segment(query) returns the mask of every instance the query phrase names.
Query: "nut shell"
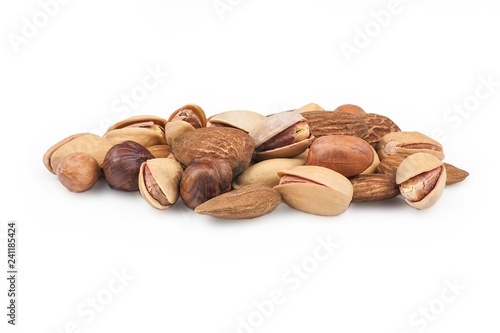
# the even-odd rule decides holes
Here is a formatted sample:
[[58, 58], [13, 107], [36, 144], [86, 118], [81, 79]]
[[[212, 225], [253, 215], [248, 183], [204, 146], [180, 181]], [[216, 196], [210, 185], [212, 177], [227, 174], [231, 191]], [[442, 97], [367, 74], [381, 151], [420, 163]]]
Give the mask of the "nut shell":
[[178, 109], [171, 114], [167, 122], [171, 122], [173, 119], [180, 111], [185, 110], [190, 110], [194, 112], [199, 118], [201, 122], [201, 127], [206, 127], [207, 124], [206, 115], [204, 111], [200, 106], [193, 104], [188, 104]]
[[[138, 179], [139, 183], [139, 189], [142, 197], [152, 206], [158, 209], [163, 210], [169, 208], [177, 201], [179, 194], [179, 185], [182, 175], [183, 170], [179, 163], [174, 160], [165, 158], [155, 158], [157, 159], [152, 159], [145, 162], [141, 165]], [[170, 204], [168, 205], [163, 205], [154, 198], [148, 191], [144, 177], [144, 170], [146, 166], [148, 167], [155, 180], [156, 184], [158, 185]]]
[[294, 111], [298, 113], [302, 113], [312, 111], [324, 111], [325, 109], [317, 104], [313, 103], [309, 103], [309, 104], [303, 106], [295, 110]]
[[73, 135], [57, 143], [53, 146], [44, 154], [43, 159], [44, 164], [51, 173], [56, 174], [57, 167], [61, 160], [70, 154], [77, 152], [83, 152], [87, 153], [96, 159], [101, 168], [102, 167], [103, 161], [107, 152], [112, 146], [108, 140], [96, 135], [88, 133], [79, 134]]
[[365, 141], [359, 138], [353, 136], [337, 135], [319, 137], [311, 146], [305, 165], [320, 166], [328, 168], [341, 174], [346, 177], [351, 177], [360, 174], [372, 165], [374, 161], [374, 155], [372, 147]]
[[232, 111], [228, 111], [217, 114], [209, 118], [207, 126], [212, 126], [212, 124], [222, 124], [242, 130], [248, 133], [259, 123], [266, 118], [265, 116], [260, 114], [256, 112], [244, 110], [236, 110]]
[[[443, 160], [445, 156], [443, 152], [443, 148], [441, 144], [425, 135], [418, 132], [392, 132], [385, 135], [380, 139], [379, 146], [377, 151], [380, 158], [382, 160], [387, 157], [394, 154], [412, 154], [422, 152], [436, 156], [438, 159]], [[417, 148], [418, 146], [422, 146], [422, 148]]]
[[254, 141], [250, 136], [242, 131], [233, 128], [207, 127], [184, 133], [178, 136], [173, 140], [172, 147], [172, 152], [176, 159], [183, 167], [187, 167], [193, 159], [208, 156], [216, 156], [227, 160], [233, 171], [233, 176], [237, 176], [247, 168], [250, 163], [254, 149]]
[[152, 122], [157, 125], [158, 125], [163, 128], [164, 128], [167, 123], [167, 120], [163, 118], [151, 115], [142, 115], [140, 116], [136, 116], [130, 117], [122, 121], [116, 123], [108, 128], [107, 132], [109, 132], [116, 129], [120, 129], [134, 124], [145, 122]]
[[154, 145], [156, 146], [151, 146], [147, 148], [152, 154], [155, 158], [167, 158], [171, 153], [171, 147], [167, 145]]
[[141, 145], [146, 148], [156, 145], [163, 145], [167, 144], [164, 134], [163, 130], [157, 131], [145, 128], [135, 127], [128, 127], [126, 128], [115, 129], [106, 133], [103, 137], [109, 141], [113, 145], [115, 145], [127, 141], [133, 141]]
[[349, 207], [353, 194], [353, 188], [351, 182], [346, 178], [340, 174], [327, 168], [315, 166], [298, 166], [278, 173], [280, 177], [287, 175], [299, 177], [314, 183], [295, 183], [278, 185], [274, 187], [282, 196], [283, 201], [295, 209], [314, 214], [328, 216], [334, 216], [342, 213]]
[[96, 159], [87, 153], [82, 152], [79, 152], [68, 155], [62, 159], [57, 168], [57, 176], [60, 182], [69, 190], [73, 192], [83, 192], [93, 187], [100, 177], [100, 168]]

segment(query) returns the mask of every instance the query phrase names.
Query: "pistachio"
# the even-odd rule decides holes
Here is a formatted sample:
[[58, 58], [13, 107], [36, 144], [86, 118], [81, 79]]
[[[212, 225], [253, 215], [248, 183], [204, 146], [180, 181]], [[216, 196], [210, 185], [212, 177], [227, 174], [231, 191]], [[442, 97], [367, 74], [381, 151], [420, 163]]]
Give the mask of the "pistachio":
[[277, 172], [304, 164], [304, 160], [296, 158], [276, 158], [262, 161], [253, 165], [248, 168], [241, 174], [233, 180], [232, 185], [233, 189], [238, 189], [248, 185], [260, 185], [268, 187], [273, 187], [279, 184], [280, 178]]
[[232, 127], [243, 131], [248, 133], [258, 124], [267, 117], [253, 111], [239, 110], [229, 111], [220, 113], [210, 117], [207, 123], [207, 127]]
[[77, 152], [83, 152], [87, 153], [96, 159], [100, 167], [102, 167], [105, 156], [108, 151], [112, 146], [108, 140], [96, 135], [88, 133], [84, 133], [82, 134], [77, 134], [69, 137], [59, 142], [53, 146], [44, 154], [43, 159], [44, 164], [51, 173], [56, 174], [57, 167], [61, 160], [70, 154]]
[[157, 158], [164, 158], [168, 157], [171, 153], [171, 147], [167, 145], [156, 145], [147, 148], [149, 152], [151, 152], [154, 157]]
[[305, 164], [312, 166], [320, 166], [328, 168], [341, 174], [346, 177], [351, 177], [360, 174], [368, 168], [373, 165], [374, 159], [374, 155], [372, 147], [365, 141], [354, 136], [338, 135], [320, 137], [311, 145], [307, 159]]
[[324, 111], [324, 108], [323, 108], [317, 104], [313, 103], [309, 103], [309, 104], [303, 106], [293, 111], [300, 113], [312, 111]]
[[368, 133], [368, 126], [359, 114], [352, 114], [344, 112], [318, 111], [302, 112], [302, 116], [307, 119], [312, 133], [316, 138], [331, 135], [348, 135], [362, 138]]
[[443, 148], [441, 144], [425, 135], [418, 132], [392, 132], [383, 136], [380, 140], [378, 150], [379, 157], [382, 160], [388, 156], [396, 154], [411, 154], [421, 152], [427, 153], [435, 156], [442, 161], [444, 158]]
[[249, 185], [236, 190], [232, 191], [213, 198], [195, 208], [195, 212], [221, 218], [232, 219], [245, 219], [258, 217], [268, 213], [275, 209], [281, 202], [281, 196], [277, 191], [271, 188], [259, 185]]
[[282, 196], [283, 201], [288, 205], [298, 210], [319, 215], [331, 216], [341, 214], [349, 207], [353, 194], [353, 188], [351, 182], [346, 178], [340, 174], [327, 168], [315, 166], [298, 166], [278, 173], [281, 178], [280, 184], [274, 187]]
[[424, 209], [433, 206], [440, 198], [446, 183], [446, 170], [442, 162], [435, 156], [425, 153], [417, 153], [409, 156], [403, 160], [398, 168], [396, 175], [396, 182], [399, 186], [401, 194], [405, 197], [405, 200], [409, 205], [418, 209]]
[[353, 114], [366, 114], [366, 112], [360, 107], [356, 105], [349, 104], [345, 104], [336, 108], [334, 111], [343, 112]]
[[259, 161], [267, 159], [283, 157], [294, 157], [299, 155], [305, 151], [314, 139], [310, 132], [307, 122], [300, 114], [292, 111], [278, 113], [266, 118], [256, 126], [253, 129], [249, 134], [254, 139], [256, 152], [254, 158]]
[[208, 156], [216, 156], [225, 159], [231, 165], [233, 176], [237, 176], [247, 168], [253, 155], [254, 147], [254, 142], [250, 136], [242, 131], [233, 128], [211, 127], [207, 127], [183, 133], [174, 139], [172, 145], [172, 152], [176, 159], [183, 167], [187, 167], [193, 159]]
[[174, 138], [183, 133], [207, 126], [206, 115], [202, 108], [197, 105], [193, 104], [188, 104], [173, 112], [169, 118], [167, 124], [165, 128], [165, 137], [167, 145], [171, 145]]
[[167, 121], [164, 119], [159, 117], [148, 115], [150, 116], [134, 116], [117, 123], [110, 127], [104, 136], [112, 145], [131, 140], [136, 142], [147, 148], [154, 145], [163, 145], [167, 143], [164, 137], [164, 131]]
[[100, 177], [100, 168], [96, 159], [87, 153], [81, 152], [77, 152], [68, 155], [64, 158], [61, 161], [58, 165], [56, 174], [60, 182], [69, 190], [73, 192], [83, 192], [93, 187]]
[[149, 204], [158, 209], [166, 209], [170, 207], [177, 201], [179, 194], [179, 185], [182, 174], [182, 167], [175, 160], [164, 158], [156, 158], [142, 163], [138, 179], [139, 183], [139, 189], [142, 196]]
[[214, 156], [209, 156], [193, 160], [183, 173], [180, 185], [180, 195], [186, 205], [193, 209], [208, 200], [231, 190], [232, 170], [230, 164], [224, 159]]
[[105, 178], [111, 188], [116, 190], [129, 191], [135, 191], [139, 189], [138, 177], [142, 163], [154, 157], [148, 150], [138, 143], [134, 141], [127, 141], [114, 145], [108, 152], [104, 160], [103, 167]]

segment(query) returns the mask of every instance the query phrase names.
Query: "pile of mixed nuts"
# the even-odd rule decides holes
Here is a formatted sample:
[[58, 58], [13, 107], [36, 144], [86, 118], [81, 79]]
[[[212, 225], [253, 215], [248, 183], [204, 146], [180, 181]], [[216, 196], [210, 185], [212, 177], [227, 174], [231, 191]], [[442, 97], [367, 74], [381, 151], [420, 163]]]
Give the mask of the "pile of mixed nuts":
[[467, 172], [444, 162], [443, 145], [418, 132], [403, 132], [390, 118], [367, 112], [355, 105], [342, 105], [334, 111], [327, 111], [313, 102], [298, 109], [266, 116], [250, 111], [230, 111], [217, 114], [207, 119], [203, 109], [193, 104], [186, 105], [172, 113], [168, 120], [154, 116], [140, 116], [129, 118], [110, 127], [103, 137], [88, 133], [70, 136], [50, 148], [44, 156], [44, 163], [48, 170], [57, 175], [61, 183], [72, 192], [80, 192], [90, 189], [103, 174], [111, 189], [126, 191], [139, 191], [144, 199], [156, 209], [167, 209], [175, 203], [180, 195], [184, 203], [196, 212], [223, 218], [252, 218], [268, 213], [283, 201], [297, 210], [320, 215], [337, 215], [343, 213], [352, 202], [368, 202], [390, 199], [401, 194], [409, 205], [419, 209], [429, 208], [439, 200], [445, 186], [462, 181], [468, 176]]

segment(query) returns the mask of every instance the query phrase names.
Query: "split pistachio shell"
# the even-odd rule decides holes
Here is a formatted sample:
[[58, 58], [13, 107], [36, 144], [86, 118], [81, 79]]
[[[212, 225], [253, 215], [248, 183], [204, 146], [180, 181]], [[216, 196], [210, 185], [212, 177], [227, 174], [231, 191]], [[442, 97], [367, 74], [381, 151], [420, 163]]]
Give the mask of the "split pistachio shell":
[[380, 163], [380, 160], [377, 153], [373, 147], [372, 147], [374, 158], [372, 165], [369, 167], [364, 171], [360, 174], [371, 174], [376, 173], [377, 168]]
[[293, 183], [278, 185], [274, 187], [282, 196], [284, 202], [295, 209], [314, 214], [328, 216], [333, 216], [343, 213], [349, 206], [353, 196], [353, 187], [351, 183], [347, 178], [336, 172], [327, 168], [314, 166], [296, 166], [296, 167], [277, 173], [281, 177], [286, 175], [301, 178], [310, 182], [304, 183]]
[[141, 123], [146, 122], [152, 122], [157, 125], [163, 128], [164, 128], [167, 123], [167, 120], [163, 118], [151, 115], [146, 115], [144, 116], [136, 116], [130, 117], [122, 121], [118, 122], [110, 127], [108, 128], [107, 132], [109, 132], [113, 130], [118, 129], [124, 128], [132, 125]]
[[293, 111], [300, 113], [311, 111], [322, 111], [326, 110], [317, 104], [313, 103], [309, 103], [309, 104], [303, 106]]
[[43, 158], [44, 164], [49, 171], [54, 174], [56, 173], [57, 167], [61, 160], [70, 154], [77, 152], [83, 152], [87, 153], [96, 159], [100, 167], [102, 168], [103, 162], [107, 152], [113, 145], [106, 139], [96, 135], [88, 133], [84, 133], [73, 135], [59, 142], [50, 148], [45, 154]]
[[422, 152], [436, 156], [438, 159], [443, 160], [445, 156], [443, 152], [443, 146], [438, 142], [419, 132], [392, 132], [383, 136], [379, 141], [378, 152], [380, 159], [382, 160], [388, 156], [401, 153], [402, 154], [412, 154]]
[[433, 206], [440, 198], [446, 184], [446, 169], [444, 166], [443, 162], [434, 156], [426, 153], [416, 153], [405, 158], [401, 163], [396, 172], [396, 183], [400, 185], [405, 182], [415, 177], [439, 167], [441, 171], [440, 175], [433, 189], [420, 201], [412, 201], [405, 199], [406, 203], [415, 208], [420, 209], [424, 209]]
[[209, 119], [207, 126], [218, 123], [230, 126], [244, 131], [248, 133], [259, 123], [266, 118], [266, 117], [256, 112], [244, 110], [234, 110], [220, 113], [213, 116]]
[[171, 145], [174, 138], [181, 134], [190, 131], [194, 131], [195, 127], [189, 123], [185, 121], [179, 120], [175, 120], [174, 117], [180, 112], [184, 110], [190, 110], [199, 118], [201, 127], [206, 127], [207, 123], [206, 117], [205, 113], [202, 108], [194, 104], [188, 104], [178, 109], [171, 114], [165, 127], [165, 136], [166, 144]]
[[232, 185], [233, 189], [238, 189], [248, 185], [262, 185], [268, 187], [278, 186], [280, 179], [278, 172], [297, 166], [305, 164], [305, 161], [297, 158], [277, 158], [267, 160], [254, 164], [233, 180]]
[[254, 158], [259, 161], [268, 159], [277, 158], [295, 157], [303, 153], [310, 145], [314, 140], [314, 136], [311, 134], [307, 139], [285, 146], [265, 151], [257, 151], [257, 148], [276, 135], [282, 132], [291, 126], [306, 119], [298, 113], [294, 111], [286, 111], [270, 116], [266, 118], [256, 126], [253, 129], [249, 134], [253, 138], [255, 142], [256, 153]]
[[[139, 189], [142, 196], [149, 204], [156, 208], [161, 210], [169, 208], [177, 201], [179, 194], [179, 185], [182, 175], [182, 168], [178, 162], [172, 159], [164, 158], [159, 158], [157, 159], [152, 159], [145, 162], [141, 165], [139, 176]], [[170, 204], [168, 205], [161, 205], [148, 191], [144, 177], [144, 170], [147, 165], [155, 181], [167, 199]]]

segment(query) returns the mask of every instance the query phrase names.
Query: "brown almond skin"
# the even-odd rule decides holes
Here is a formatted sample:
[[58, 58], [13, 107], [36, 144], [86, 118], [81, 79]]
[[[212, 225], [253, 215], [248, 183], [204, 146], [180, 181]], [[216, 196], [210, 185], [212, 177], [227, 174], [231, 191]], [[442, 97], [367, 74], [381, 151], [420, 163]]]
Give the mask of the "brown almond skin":
[[232, 175], [232, 171], [231, 167], [227, 161], [221, 158], [212, 156], [192, 160], [194, 161], [187, 167], [183, 173], [180, 184], [180, 195], [185, 204], [190, 208], [194, 209], [201, 204], [213, 198], [231, 190]]
[[392, 176], [383, 174], [367, 174], [363, 175], [359, 175], [350, 179], [354, 190], [352, 202], [372, 202], [390, 199], [399, 195], [400, 193], [399, 188]]
[[126, 191], [135, 191], [139, 190], [138, 183], [138, 177], [142, 163], [154, 157], [147, 149], [137, 142], [131, 141], [125, 141], [115, 145], [107, 152], [103, 165], [103, 169], [105, 177], [109, 185], [112, 189]]
[[350, 177], [358, 175], [372, 165], [374, 158], [373, 148], [365, 141], [359, 138], [353, 136], [339, 135], [331, 135], [322, 137], [314, 141], [310, 148], [305, 165], [311, 166], [319, 166], [328, 168], [341, 174], [346, 177]]
[[366, 141], [375, 149], [378, 149], [378, 144], [381, 138], [385, 135], [392, 132], [397, 132], [401, 131], [399, 127], [390, 119], [388, 117], [372, 113], [370, 113], [361, 115], [361, 118], [364, 120], [368, 127], [368, 130], [366, 134], [363, 138]]
[[444, 163], [445, 168], [447, 177], [446, 181], [446, 185], [451, 185], [465, 180], [469, 175], [468, 171], [463, 170], [452, 165], [447, 163]]
[[368, 133], [368, 126], [359, 114], [353, 114], [337, 111], [338, 112], [326, 111], [310, 111], [302, 113], [302, 114], [308, 121], [311, 133], [317, 138], [330, 135], [348, 135], [362, 138]]
[[172, 145], [172, 152], [178, 162], [185, 168], [190, 164], [193, 159], [208, 156], [216, 156], [225, 159], [231, 166], [234, 178], [248, 167], [252, 158], [255, 147], [254, 140], [246, 133], [238, 129], [222, 127], [208, 127], [186, 132], [174, 138]]
[[100, 177], [100, 167], [96, 159], [87, 153], [82, 152], [78, 152], [67, 155], [65, 158], [64, 157], [58, 165], [56, 171], [57, 176], [61, 183], [69, 190], [73, 192], [83, 192], [93, 187]]
[[366, 114], [366, 112], [360, 107], [356, 105], [349, 104], [345, 104], [336, 108], [334, 111], [350, 113], [351, 114]]
[[281, 196], [278, 191], [268, 187], [260, 185], [248, 185], [239, 189], [223, 194], [204, 203], [196, 208], [194, 212], [226, 219], [246, 219], [258, 217], [268, 213], [275, 209], [281, 202]]

